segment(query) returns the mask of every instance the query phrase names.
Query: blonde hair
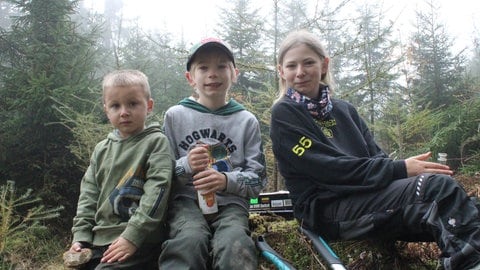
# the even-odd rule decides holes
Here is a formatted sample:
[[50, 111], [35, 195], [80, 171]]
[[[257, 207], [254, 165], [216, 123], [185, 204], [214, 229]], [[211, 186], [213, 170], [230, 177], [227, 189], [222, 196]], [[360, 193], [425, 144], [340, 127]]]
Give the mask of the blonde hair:
[[[325, 48], [316, 36], [312, 33], [304, 29], [291, 31], [283, 40], [279, 47], [277, 59], [279, 67], [283, 64], [284, 58], [287, 52], [293, 48], [301, 45], [305, 45], [317, 54], [320, 58], [324, 59], [329, 57]], [[333, 92], [334, 82], [330, 70], [331, 61], [329, 67], [327, 71], [321, 78], [321, 83], [324, 85], [328, 85], [331, 93]], [[280, 90], [279, 88], [279, 95], [277, 100], [283, 97], [287, 91], [286, 82], [281, 76], [279, 79]]]
[[102, 86], [102, 90], [103, 96], [107, 88], [115, 87], [134, 86], [139, 86], [143, 88], [145, 95], [147, 100], [151, 98], [151, 92], [147, 76], [143, 72], [136, 70], [126, 69], [124, 70], [118, 70], [108, 73], [103, 79]]

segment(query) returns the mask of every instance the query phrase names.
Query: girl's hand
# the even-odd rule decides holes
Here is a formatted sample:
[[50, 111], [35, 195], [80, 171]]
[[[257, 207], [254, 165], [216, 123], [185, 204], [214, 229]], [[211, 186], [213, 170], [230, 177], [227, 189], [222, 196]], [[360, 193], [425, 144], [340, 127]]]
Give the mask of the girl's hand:
[[431, 157], [431, 151], [426, 153], [422, 154], [405, 159], [406, 169], [407, 169], [407, 173], [409, 177], [418, 175], [424, 173], [433, 173], [440, 174], [453, 175], [453, 171], [451, 170], [449, 166], [434, 162], [430, 162], [426, 161]]

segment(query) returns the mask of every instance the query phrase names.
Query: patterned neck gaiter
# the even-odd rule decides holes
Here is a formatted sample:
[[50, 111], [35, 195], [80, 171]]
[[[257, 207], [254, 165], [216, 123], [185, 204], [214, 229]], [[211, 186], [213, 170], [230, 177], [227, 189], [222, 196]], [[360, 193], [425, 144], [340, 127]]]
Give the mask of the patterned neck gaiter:
[[319, 120], [323, 120], [328, 118], [333, 107], [332, 103], [330, 99], [329, 88], [328, 86], [320, 86], [319, 100], [310, 98], [305, 96], [290, 87], [286, 92], [286, 96], [298, 103], [302, 104], [310, 113], [313, 117]]

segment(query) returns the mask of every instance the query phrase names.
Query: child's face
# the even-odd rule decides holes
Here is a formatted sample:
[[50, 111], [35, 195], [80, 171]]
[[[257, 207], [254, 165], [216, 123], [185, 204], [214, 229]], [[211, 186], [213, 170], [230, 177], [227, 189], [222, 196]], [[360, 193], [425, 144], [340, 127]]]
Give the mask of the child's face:
[[328, 58], [322, 58], [306, 45], [302, 44], [289, 49], [285, 54], [283, 60], [283, 64], [279, 66], [279, 70], [281, 77], [285, 80], [287, 88], [292, 88], [304, 95], [311, 98], [317, 98], [319, 93], [319, 86], [321, 82], [322, 75], [328, 71]]
[[194, 88], [198, 90], [199, 99], [206, 98], [214, 98], [225, 99], [227, 91], [229, 90], [232, 84], [236, 82], [238, 73], [238, 69], [234, 68], [233, 64], [225, 54], [219, 51], [210, 51], [208, 52], [203, 52], [198, 54], [192, 64], [192, 67], [190, 71], [186, 73], [186, 77], [190, 85]]
[[140, 86], [125, 86], [123, 87], [110, 87], [104, 90], [104, 110], [109, 120], [114, 127], [117, 128], [122, 138], [126, 138], [141, 132], [144, 128], [146, 118], [153, 108], [153, 99], [147, 99], [144, 89]]

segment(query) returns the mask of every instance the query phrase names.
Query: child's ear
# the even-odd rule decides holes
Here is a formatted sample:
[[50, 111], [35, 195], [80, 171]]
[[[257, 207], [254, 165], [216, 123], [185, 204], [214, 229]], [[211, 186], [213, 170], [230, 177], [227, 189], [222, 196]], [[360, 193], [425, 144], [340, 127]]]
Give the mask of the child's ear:
[[329, 60], [331, 60], [327, 57], [325, 57], [322, 64], [322, 75], [326, 74], [328, 72]]
[[185, 74], [185, 76], [188, 82], [191, 87], [195, 88], [195, 84], [196, 85], [192, 75], [188, 70]]
[[234, 76], [232, 78], [232, 82], [235, 83], [237, 82], [237, 79], [240, 73], [238, 68], [234, 68], [234, 74], [233, 74]]
[[153, 110], [154, 105], [154, 101], [151, 97], [147, 102], [147, 113], [151, 113]]
[[[109, 116], [106, 104], [104, 102], [103, 107], [104, 115], [106, 118], [107, 119], [110, 121], [110, 116]], [[103, 119], [105, 119], [104, 117]]]
[[283, 78], [284, 72], [282, 66], [279, 64], [277, 67], [278, 72], [281, 78], [284, 79], [284, 76]]

